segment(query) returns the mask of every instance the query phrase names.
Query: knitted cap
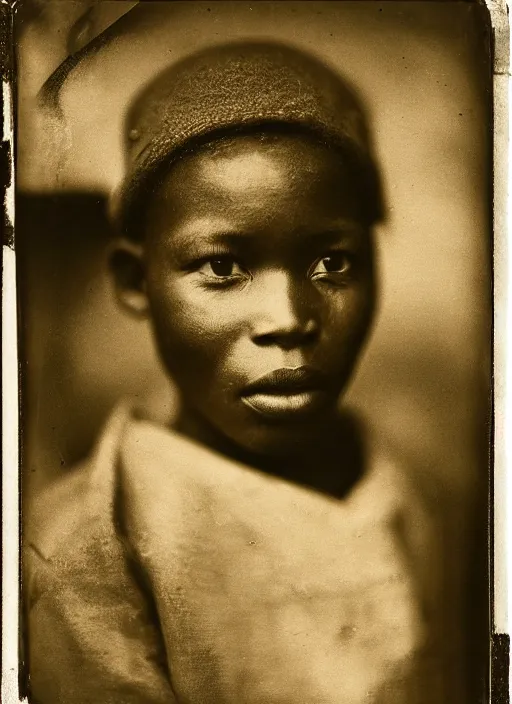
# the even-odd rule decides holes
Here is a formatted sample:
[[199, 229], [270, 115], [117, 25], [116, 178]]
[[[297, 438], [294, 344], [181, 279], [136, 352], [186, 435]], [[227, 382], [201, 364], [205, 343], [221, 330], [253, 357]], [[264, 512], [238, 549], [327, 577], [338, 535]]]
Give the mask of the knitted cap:
[[194, 145], [227, 133], [286, 126], [313, 134], [330, 145], [341, 147], [361, 180], [369, 223], [378, 220], [382, 214], [379, 174], [371, 150], [367, 125], [362, 107], [352, 92], [339, 76], [311, 56], [282, 44], [263, 42], [243, 42], [211, 47], [189, 56], [161, 72], [135, 99], [128, 112], [125, 125], [125, 175], [121, 186], [111, 199], [111, 212], [118, 227], [127, 234], [134, 225], [136, 208], [152, 179], [163, 164], [168, 165], [185, 150], [192, 149]]

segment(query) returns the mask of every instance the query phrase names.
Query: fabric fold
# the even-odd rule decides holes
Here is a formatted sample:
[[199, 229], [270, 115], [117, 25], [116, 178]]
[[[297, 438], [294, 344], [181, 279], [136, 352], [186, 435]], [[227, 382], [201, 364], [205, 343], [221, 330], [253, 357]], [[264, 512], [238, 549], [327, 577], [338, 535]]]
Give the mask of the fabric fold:
[[367, 435], [367, 472], [347, 497], [341, 501], [238, 464], [171, 431], [133, 418], [126, 407], [115, 412], [90, 460], [52, 487], [31, 512], [31, 529], [25, 534], [29, 668], [34, 701], [42, 704], [296, 704], [438, 704], [463, 701], [458, 658], [447, 656], [445, 624], [440, 623], [443, 575], [439, 573], [443, 541], [438, 524], [400, 466]]

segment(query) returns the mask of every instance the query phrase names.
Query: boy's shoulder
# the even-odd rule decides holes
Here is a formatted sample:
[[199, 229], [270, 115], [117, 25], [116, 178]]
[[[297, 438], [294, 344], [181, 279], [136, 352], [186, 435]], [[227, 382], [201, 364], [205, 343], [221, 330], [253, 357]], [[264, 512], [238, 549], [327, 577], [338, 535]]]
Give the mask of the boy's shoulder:
[[80, 531], [87, 514], [86, 506], [90, 506], [87, 496], [89, 487], [89, 479], [93, 464], [91, 460], [87, 459], [76, 465], [48, 486], [37, 493], [36, 497], [30, 499], [27, 503], [24, 530], [24, 542], [25, 548], [34, 548], [44, 559], [50, 559]]
[[128, 416], [122, 408], [114, 412], [89, 459], [77, 466], [37, 497], [28, 510], [24, 544], [24, 615], [26, 626], [25, 652], [30, 671], [30, 689], [37, 700], [49, 704], [104, 702], [125, 702], [129, 704], [163, 704], [175, 701], [167, 675], [164, 648], [159, 624], [153, 616], [151, 596], [138, 577], [117, 520], [117, 505], [119, 501], [117, 459]]
[[69, 470], [62, 476], [27, 502], [24, 524], [24, 547], [26, 551], [35, 551], [41, 559], [50, 561], [59, 555], [74, 550], [81, 543], [89, 539], [91, 532], [105, 531], [109, 525], [113, 525], [115, 505], [116, 479], [115, 475], [118, 446], [129, 415], [126, 405], [120, 405], [112, 414], [90, 456]]

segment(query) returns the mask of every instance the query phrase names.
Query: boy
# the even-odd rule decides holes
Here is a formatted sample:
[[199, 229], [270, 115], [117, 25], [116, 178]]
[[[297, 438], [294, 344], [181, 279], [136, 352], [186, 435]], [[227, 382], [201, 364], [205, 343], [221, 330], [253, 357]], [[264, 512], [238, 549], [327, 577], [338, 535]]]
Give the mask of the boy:
[[28, 649], [32, 694], [39, 704], [80, 703], [372, 704], [463, 701], [454, 662], [442, 657], [437, 613], [437, 547], [432, 524], [397, 466], [338, 407], [339, 398], [350, 378], [371, 325], [376, 297], [372, 228], [382, 213], [379, 179], [361, 106], [339, 77], [307, 55], [280, 45], [254, 42], [209, 48], [165, 70], [135, 100], [127, 117], [126, 175], [111, 205], [119, 237], [110, 259], [120, 302], [133, 313], [150, 318], [161, 357], [180, 394], [180, 412], [172, 428], [158, 428], [121, 407], [112, 418], [91, 460], [68, 476], [38, 503], [26, 540]]

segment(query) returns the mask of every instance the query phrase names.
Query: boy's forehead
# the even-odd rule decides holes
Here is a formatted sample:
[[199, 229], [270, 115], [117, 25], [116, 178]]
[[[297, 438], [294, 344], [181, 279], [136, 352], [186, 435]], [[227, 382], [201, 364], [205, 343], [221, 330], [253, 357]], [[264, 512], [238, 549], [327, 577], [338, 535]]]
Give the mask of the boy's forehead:
[[163, 179], [164, 183], [172, 188], [189, 187], [194, 183], [241, 192], [255, 188], [274, 189], [296, 185], [302, 175], [316, 179], [321, 175], [335, 175], [336, 179], [344, 181], [350, 179], [350, 170], [338, 151], [316, 142], [304, 135], [285, 135], [240, 135], [232, 139], [209, 144], [204, 148], [185, 155], [174, 165], [170, 165], [167, 175]]
[[273, 227], [284, 228], [299, 236], [304, 223], [304, 233], [359, 230], [359, 198], [355, 191], [350, 173], [339, 169], [339, 158], [330, 150], [318, 145], [291, 139], [269, 143], [255, 138], [234, 140], [224, 145], [217, 151], [212, 149], [190, 154], [172, 167], [156, 191], [149, 208], [149, 219], [164, 229], [183, 234], [185, 242], [196, 236], [234, 236], [252, 231], [265, 231]]
[[286, 170], [282, 160], [277, 160], [253, 147], [247, 150], [231, 153], [219, 154], [217, 158], [204, 158], [201, 162], [201, 172], [205, 179], [211, 184], [220, 188], [225, 188], [235, 192], [243, 192], [247, 190], [261, 187], [272, 188], [279, 187], [286, 176]]

